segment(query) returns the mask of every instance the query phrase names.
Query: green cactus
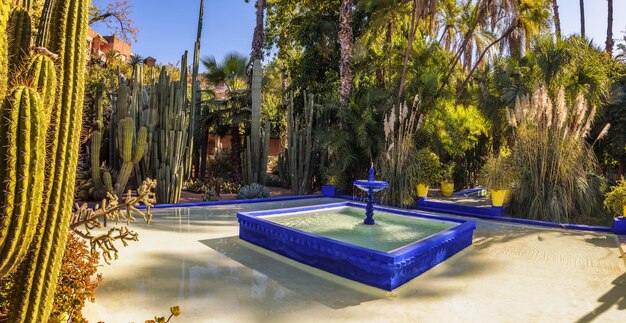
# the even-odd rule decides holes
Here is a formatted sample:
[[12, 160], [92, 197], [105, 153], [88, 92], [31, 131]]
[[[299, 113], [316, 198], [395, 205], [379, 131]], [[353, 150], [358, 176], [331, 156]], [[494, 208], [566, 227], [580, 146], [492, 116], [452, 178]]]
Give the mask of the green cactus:
[[[117, 135], [116, 133], [118, 153], [121, 161], [120, 171], [117, 177], [115, 185], [112, 184], [111, 176], [109, 172], [104, 172], [103, 178], [101, 178], [100, 169], [100, 154], [102, 143], [102, 133], [104, 126], [102, 107], [103, 101], [103, 90], [104, 86], [101, 84], [96, 89], [95, 99], [96, 109], [96, 121], [95, 119], [96, 130], [92, 133], [90, 146], [91, 150], [91, 175], [94, 183], [95, 197], [99, 199], [106, 197], [108, 192], [120, 196], [123, 194], [131, 174], [134, 169], [138, 166], [144, 155], [144, 151], [147, 144], [147, 129], [144, 127], [140, 127], [137, 133], [135, 129], [135, 119], [128, 117], [122, 119], [116, 123]], [[135, 103], [128, 104], [137, 100], [129, 100], [129, 90], [124, 81], [120, 78], [120, 85], [117, 91], [116, 103], [118, 116], [126, 116], [135, 115], [134, 111]]]
[[0, 277], [12, 272], [23, 258], [33, 238], [38, 222], [42, 197], [44, 178], [43, 170], [45, 158], [45, 135], [47, 127], [47, 118], [43, 106], [35, 89], [20, 86], [13, 90], [10, 98], [6, 100], [1, 110], [2, 114], [0, 118], [0, 138], [2, 138], [2, 147], [7, 147], [0, 155], [0, 180], [2, 184], [0, 196], [0, 204], [2, 208], [0, 238], [0, 259], [4, 259], [0, 265]]
[[58, 77], [57, 99], [51, 109], [50, 125], [47, 132], [46, 163], [44, 169], [44, 192], [40, 222], [28, 252], [15, 274], [15, 283], [12, 312], [9, 319], [13, 322], [47, 322], [50, 315], [65, 246], [67, 239], [74, 195], [75, 171], [78, 161], [79, 143], [82, 121], [83, 98], [84, 94], [86, 37], [90, 0], [78, 0], [56, 1], [46, 0], [45, 9], [48, 24], [41, 24], [49, 34], [44, 43], [37, 42], [59, 56], [57, 63]]
[[[154, 162], [158, 167], [156, 172], [158, 185], [156, 191], [158, 203], [175, 203], [179, 200], [188, 164], [186, 159], [190, 152], [187, 145], [188, 141], [189, 117], [187, 110], [187, 82], [175, 81], [170, 81], [165, 68], [162, 68], [158, 83], [153, 83], [151, 87], [151, 105], [159, 114], [159, 123], [153, 143], [156, 147], [152, 149]], [[187, 51], [182, 58], [181, 80], [187, 80]]]
[[1, 0], [0, 3], [0, 100], [4, 100], [6, 93], [8, 85], [8, 57], [7, 34], [6, 32], [9, 15], [10, 6], [9, 5], [11, 1], [9, 0]]
[[311, 185], [310, 181], [311, 177], [311, 162], [313, 142], [312, 130], [313, 122], [313, 117], [315, 113], [314, 95], [303, 93], [304, 103], [304, 116], [299, 116], [294, 113], [294, 97], [292, 92], [291, 94], [289, 109], [287, 118], [288, 128], [288, 149], [286, 149], [285, 154], [288, 160], [288, 167], [290, 174], [292, 190], [294, 194], [299, 195], [307, 193]]
[[140, 162], [144, 155], [144, 150], [146, 146], [147, 130], [145, 127], [141, 127], [137, 133], [136, 140], [135, 139], [135, 121], [131, 118], [128, 118], [121, 120], [118, 126], [118, 139], [120, 154], [122, 161], [122, 166], [116, 182], [114, 188], [115, 193], [120, 197], [123, 193], [127, 183], [134, 168]]
[[271, 124], [268, 120], [262, 130], [261, 125], [261, 101], [262, 79], [262, 65], [259, 59], [254, 61], [253, 67], [251, 92], [252, 96], [251, 135], [247, 137], [247, 144], [243, 160], [243, 171], [244, 181], [248, 184], [256, 183], [263, 184], [265, 179], [265, 175], [267, 170], [267, 158], [269, 150], [269, 145], [271, 128]]
[[29, 52], [32, 28], [31, 19], [28, 9], [16, 8], [11, 14], [8, 25], [9, 41], [11, 45], [8, 56], [9, 60], [9, 70], [14, 72], [19, 70], [19, 69], [27, 57]]
[[188, 173], [184, 174], [186, 178], [190, 177], [192, 165], [194, 167], [197, 178], [200, 173], [201, 175], [200, 159], [206, 159], [206, 156], [201, 154], [202, 143], [206, 142], [206, 138], [202, 139], [200, 136], [200, 130], [199, 123], [202, 116], [201, 114], [202, 110], [199, 106], [201, 101], [200, 86], [198, 79], [200, 55], [200, 48], [204, 10], [204, 0], [201, 0], [198, 22], [197, 35], [194, 47], [193, 64], [191, 82], [192, 86], [190, 108], [190, 117], [188, 135], [188, 143], [190, 158], [187, 158], [187, 164], [186, 166]]
[[57, 85], [56, 69], [54, 65], [54, 61], [48, 56], [44, 54], [35, 54], [31, 60], [25, 72], [23, 79], [31, 80], [34, 86], [40, 94], [41, 100], [44, 108], [48, 109], [54, 105]]

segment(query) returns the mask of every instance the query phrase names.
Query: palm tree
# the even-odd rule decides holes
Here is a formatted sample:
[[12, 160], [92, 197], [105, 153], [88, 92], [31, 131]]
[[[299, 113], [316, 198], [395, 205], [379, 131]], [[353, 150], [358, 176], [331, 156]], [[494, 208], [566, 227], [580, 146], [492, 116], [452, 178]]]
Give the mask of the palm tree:
[[116, 50], [114, 49], [110, 49], [104, 53], [104, 57], [107, 65], [113, 64], [118, 61], [120, 57], [120, 53]]
[[606, 52], [610, 55], [612, 55], [614, 42], [613, 37], [612, 27], [613, 25], [613, 0], [608, 0], [608, 10], [607, 27], [606, 48]]
[[141, 55], [137, 54], [132, 54], [129, 59], [128, 62], [128, 63], [132, 68], [134, 73], [137, 67], [138, 66], [142, 64], [143, 64], [143, 58]]
[[342, 0], [341, 4], [339, 28], [338, 37], [341, 50], [341, 56], [339, 64], [340, 76], [340, 86], [341, 104], [345, 106], [349, 103], [350, 96], [352, 91], [352, 68], [353, 46], [352, 14], [353, 10], [353, 0]]
[[215, 113], [209, 113], [204, 121], [205, 127], [224, 128], [224, 123], [230, 124], [231, 144], [231, 163], [233, 171], [232, 178], [237, 181], [241, 181], [241, 151], [242, 153], [240, 126], [249, 112], [246, 109], [249, 91], [246, 72], [248, 63], [248, 57], [235, 52], [226, 55], [219, 64], [214, 57], [204, 57], [201, 61], [207, 71], [204, 76], [207, 81], [215, 86], [224, 85], [226, 89], [225, 97], [213, 102], [220, 106]]

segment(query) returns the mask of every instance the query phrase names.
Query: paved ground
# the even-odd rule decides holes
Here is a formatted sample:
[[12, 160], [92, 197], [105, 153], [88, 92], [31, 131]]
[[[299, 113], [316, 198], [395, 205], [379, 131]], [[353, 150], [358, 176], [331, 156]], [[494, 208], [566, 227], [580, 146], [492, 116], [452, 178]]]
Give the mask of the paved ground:
[[267, 209], [337, 201], [332, 198], [239, 206], [224, 206], [208, 209], [158, 210], [151, 225], [135, 224], [141, 239], [120, 251], [120, 260], [101, 268], [105, 280], [97, 291], [96, 304], [88, 304], [84, 312], [91, 321], [122, 322], [141, 322], [154, 316], [167, 314], [169, 306], [180, 305], [183, 315], [172, 322], [317, 322], [340, 321], [357, 322], [626, 322], [626, 267], [616, 235], [579, 232], [478, 221], [473, 245], [422, 275], [390, 293], [347, 280], [294, 262], [241, 241], [237, 238], [238, 230], [235, 214], [238, 210]]

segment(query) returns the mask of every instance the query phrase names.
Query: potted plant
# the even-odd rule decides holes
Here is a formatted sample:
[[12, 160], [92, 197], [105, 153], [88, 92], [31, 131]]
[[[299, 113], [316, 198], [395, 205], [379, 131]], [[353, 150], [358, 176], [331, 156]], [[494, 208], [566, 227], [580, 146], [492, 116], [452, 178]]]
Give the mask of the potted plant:
[[614, 222], [614, 232], [617, 234], [626, 234], [626, 180], [622, 179], [614, 186], [610, 192], [606, 194], [604, 202], [604, 207], [615, 215]]
[[441, 164], [438, 156], [427, 148], [422, 148], [416, 154], [416, 178], [417, 184], [416, 186], [418, 198], [426, 198], [428, 194], [429, 186], [438, 182], [440, 178]]
[[487, 188], [490, 192], [493, 207], [501, 207], [506, 204], [507, 204], [510, 198], [510, 190], [513, 185], [513, 170], [508, 159], [504, 157], [491, 157], [486, 162], [482, 169], [480, 178], [481, 180], [481, 184]]
[[444, 197], [452, 197], [454, 190], [454, 182], [453, 178], [454, 172], [454, 162], [448, 162], [450, 163], [443, 164], [441, 170], [441, 178], [442, 180], [440, 184], [441, 192]]

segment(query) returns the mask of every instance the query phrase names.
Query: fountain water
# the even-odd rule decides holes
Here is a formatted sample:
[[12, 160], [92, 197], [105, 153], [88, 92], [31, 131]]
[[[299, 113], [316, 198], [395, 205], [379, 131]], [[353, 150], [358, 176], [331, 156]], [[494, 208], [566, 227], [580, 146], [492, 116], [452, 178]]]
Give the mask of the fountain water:
[[368, 196], [367, 198], [366, 217], [364, 220], [364, 224], [369, 225], [374, 225], [375, 223], [373, 218], [374, 214], [374, 193], [383, 190], [389, 186], [388, 182], [380, 181], [376, 181], [374, 175], [375, 171], [372, 164], [369, 170], [369, 175], [367, 180], [357, 180], [352, 183], [363, 191], [367, 192]]

